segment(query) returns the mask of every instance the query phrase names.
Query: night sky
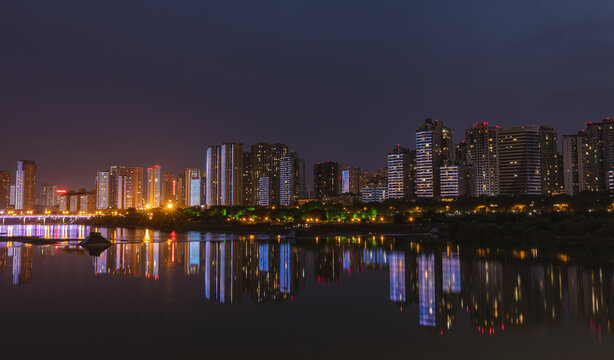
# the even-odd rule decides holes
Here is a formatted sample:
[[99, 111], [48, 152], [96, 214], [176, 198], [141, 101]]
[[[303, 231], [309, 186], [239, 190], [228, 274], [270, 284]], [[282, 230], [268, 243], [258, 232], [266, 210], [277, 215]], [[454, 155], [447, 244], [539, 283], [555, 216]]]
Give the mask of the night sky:
[[456, 130], [456, 141], [462, 140], [465, 129], [477, 120], [497, 125], [550, 124], [561, 134], [577, 132], [586, 121], [596, 121], [614, 113], [614, 3], [610, 0], [462, 0], [385, 0], [318, 0], [124, 1], [0, 1], [0, 168], [14, 172], [18, 158], [36, 160], [40, 182], [53, 182], [69, 188], [92, 187], [95, 171], [116, 164], [145, 167], [160, 163], [164, 171], [177, 172], [186, 167], [204, 167], [204, 147], [226, 141], [243, 142], [244, 146], [257, 142], [283, 142], [306, 158], [308, 170], [315, 161], [332, 160], [370, 170], [385, 166], [386, 153], [398, 143], [413, 148], [415, 130], [426, 116], [438, 119]]

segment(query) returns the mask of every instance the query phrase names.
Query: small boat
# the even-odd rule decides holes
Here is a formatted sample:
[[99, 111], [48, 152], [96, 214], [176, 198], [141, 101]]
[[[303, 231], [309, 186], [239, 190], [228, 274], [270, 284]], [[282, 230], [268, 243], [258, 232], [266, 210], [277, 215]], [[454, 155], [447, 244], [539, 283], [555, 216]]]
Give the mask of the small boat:
[[78, 244], [89, 252], [88, 253], [92, 256], [99, 256], [112, 244], [98, 232], [91, 232], [88, 237], [87, 237]]

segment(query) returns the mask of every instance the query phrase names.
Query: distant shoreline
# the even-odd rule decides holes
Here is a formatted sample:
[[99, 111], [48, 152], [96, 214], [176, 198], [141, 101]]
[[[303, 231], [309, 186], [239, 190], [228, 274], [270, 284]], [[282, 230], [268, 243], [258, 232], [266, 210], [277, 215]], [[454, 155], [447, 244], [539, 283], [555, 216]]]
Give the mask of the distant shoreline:
[[297, 225], [255, 224], [200, 224], [196, 223], [176, 227], [127, 225], [110, 222], [103, 222], [88, 220], [82, 221], [78, 224], [107, 228], [150, 229], [171, 232], [173, 231], [184, 232], [194, 231], [205, 232], [243, 234], [255, 234], [286, 235], [291, 231], [295, 231], [300, 234], [312, 236], [338, 234], [341, 233], [351, 235], [382, 234], [386, 233], [393, 234], [410, 235], [425, 234], [429, 232], [432, 227], [426, 224], [327, 224], [315, 224], [304, 227]]

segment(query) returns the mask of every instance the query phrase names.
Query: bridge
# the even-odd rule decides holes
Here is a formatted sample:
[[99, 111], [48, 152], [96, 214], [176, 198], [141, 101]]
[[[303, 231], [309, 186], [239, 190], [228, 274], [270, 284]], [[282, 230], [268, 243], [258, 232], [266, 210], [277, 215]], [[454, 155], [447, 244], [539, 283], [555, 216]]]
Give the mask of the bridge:
[[71, 223], [76, 220], [89, 219], [95, 216], [93, 215], [80, 215], [58, 214], [51, 214], [45, 215], [42, 214], [38, 215], [0, 215], [0, 220], [3, 226], [6, 222], [15, 224], [16, 223], [42, 223], [44, 224], [48, 222], [55, 223], [63, 223], [61, 224]]

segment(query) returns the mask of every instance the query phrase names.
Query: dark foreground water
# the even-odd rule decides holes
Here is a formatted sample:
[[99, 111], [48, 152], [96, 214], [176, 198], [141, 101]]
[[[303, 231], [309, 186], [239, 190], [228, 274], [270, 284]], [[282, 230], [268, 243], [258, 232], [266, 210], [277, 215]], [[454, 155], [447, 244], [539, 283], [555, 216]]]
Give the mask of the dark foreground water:
[[[126, 359], [130, 358], [359, 359], [425, 358], [434, 359], [611, 359], [614, 355], [612, 324], [614, 317], [614, 274], [611, 260], [571, 254], [541, 254], [539, 249], [475, 249], [442, 244], [421, 244], [414, 240], [391, 237], [331, 237], [293, 244], [276, 238], [116, 229], [101, 232], [116, 243], [98, 257], [92, 257], [70, 240], [54, 246], [28, 246], [14, 242], [0, 242], [0, 333], [2, 358], [86, 358]], [[0, 234], [41, 236], [64, 239], [84, 238], [91, 229], [77, 226], [0, 226]]]

